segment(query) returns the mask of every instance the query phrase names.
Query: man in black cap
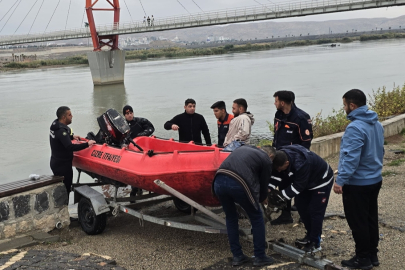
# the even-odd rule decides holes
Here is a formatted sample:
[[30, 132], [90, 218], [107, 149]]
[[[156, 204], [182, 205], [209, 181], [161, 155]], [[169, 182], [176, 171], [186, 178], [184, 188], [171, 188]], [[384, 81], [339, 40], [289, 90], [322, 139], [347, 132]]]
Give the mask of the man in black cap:
[[[137, 137], [144, 136], [148, 136], [152, 135], [155, 130], [154, 127], [150, 121], [145, 118], [135, 117], [134, 118], [133, 108], [129, 105], [125, 105], [123, 109], [123, 113], [127, 122], [130, 127], [131, 131], [130, 136], [133, 139]], [[137, 193], [140, 194], [142, 193], [142, 190], [132, 186], [132, 190], [130, 194], [131, 197], [136, 196]]]
[[184, 112], [174, 117], [163, 125], [166, 130], [171, 130], [178, 131], [179, 135], [179, 141], [186, 143], [192, 141], [197, 144], [202, 144], [201, 133], [204, 135], [204, 138], [207, 145], [211, 145], [211, 140], [209, 130], [205, 120], [203, 116], [195, 112], [196, 106], [196, 101], [190, 98], [185, 101]]
[[130, 137], [133, 139], [140, 136], [148, 136], [152, 135], [155, 130], [154, 127], [150, 121], [145, 118], [138, 117], [134, 117], [133, 110], [132, 106], [126, 105], [123, 109], [123, 115], [124, 115], [127, 122], [131, 129]]
[[72, 144], [72, 139], [80, 140], [80, 135], [74, 135], [72, 130], [67, 126], [72, 123], [72, 114], [70, 108], [66, 106], [58, 107], [56, 114], [58, 118], [54, 120], [50, 128], [50, 137], [51, 155], [50, 166], [54, 175], [60, 176], [64, 176], [64, 182], [68, 195], [70, 194], [73, 177], [72, 163], [73, 157], [73, 152], [76, 151], [82, 150], [96, 143], [94, 140], [89, 140], [88, 142], [79, 144]]

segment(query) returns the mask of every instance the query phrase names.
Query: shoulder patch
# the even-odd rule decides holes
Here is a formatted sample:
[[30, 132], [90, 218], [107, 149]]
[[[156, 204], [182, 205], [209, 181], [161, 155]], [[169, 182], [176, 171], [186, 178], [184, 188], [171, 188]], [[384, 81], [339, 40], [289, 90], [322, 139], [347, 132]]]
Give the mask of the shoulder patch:
[[306, 128], [305, 133], [308, 137], [310, 135], [310, 131], [307, 129]]
[[67, 132], [63, 132], [63, 136], [66, 136], [67, 134]]
[[313, 120], [309, 119], [307, 120], [308, 124], [312, 125], [312, 121]]

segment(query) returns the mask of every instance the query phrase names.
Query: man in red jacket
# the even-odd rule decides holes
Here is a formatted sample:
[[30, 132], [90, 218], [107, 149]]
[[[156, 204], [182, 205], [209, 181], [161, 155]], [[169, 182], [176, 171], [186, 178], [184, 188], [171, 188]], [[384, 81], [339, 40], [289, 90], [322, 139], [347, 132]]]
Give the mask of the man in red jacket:
[[216, 144], [220, 147], [223, 147], [223, 144], [226, 136], [229, 129], [229, 127], [231, 120], [235, 117], [232, 115], [227, 113], [226, 108], [225, 102], [223, 101], [218, 101], [211, 106], [211, 109], [213, 109], [214, 114], [217, 119], [218, 131], [218, 144]]

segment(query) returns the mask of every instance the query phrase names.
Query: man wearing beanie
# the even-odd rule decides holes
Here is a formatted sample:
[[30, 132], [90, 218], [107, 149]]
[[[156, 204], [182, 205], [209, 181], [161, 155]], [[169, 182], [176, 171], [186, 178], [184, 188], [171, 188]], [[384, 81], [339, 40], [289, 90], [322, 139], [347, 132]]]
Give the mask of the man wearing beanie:
[[[130, 137], [133, 139], [137, 137], [144, 136], [148, 136], [152, 135], [155, 130], [154, 127], [150, 121], [145, 118], [135, 117], [134, 118], [133, 109], [130, 105], [125, 105], [123, 109], [123, 114], [131, 130]], [[138, 187], [132, 187], [132, 190], [130, 194], [131, 197], [136, 196], [137, 193], [140, 194], [142, 193], [142, 190], [137, 188]]]
[[154, 127], [150, 121], [145, 118], [138, 117], [134, 117], [133, 110], [133, 109], [130, 105], [126, 105], [123, 109], [123, 114], [127, 122], [131, 129], [130, 137], [133, 139], [140, 136], [148, 136], [152, 135], [155, 130]]

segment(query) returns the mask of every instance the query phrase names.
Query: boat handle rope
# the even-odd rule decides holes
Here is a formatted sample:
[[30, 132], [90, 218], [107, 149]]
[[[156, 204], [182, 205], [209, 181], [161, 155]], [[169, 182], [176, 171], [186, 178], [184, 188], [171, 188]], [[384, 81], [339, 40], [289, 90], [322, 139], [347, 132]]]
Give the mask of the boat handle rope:
[[144, 227], [144, 222], [143, 211], [140, 211], [139, 223], [141, 227]]
[[118, 214], [119, 212], [119, 206], [117, 206], [119, 205], [115, 206], [112, 212], [112, 214], [115, 218]]

